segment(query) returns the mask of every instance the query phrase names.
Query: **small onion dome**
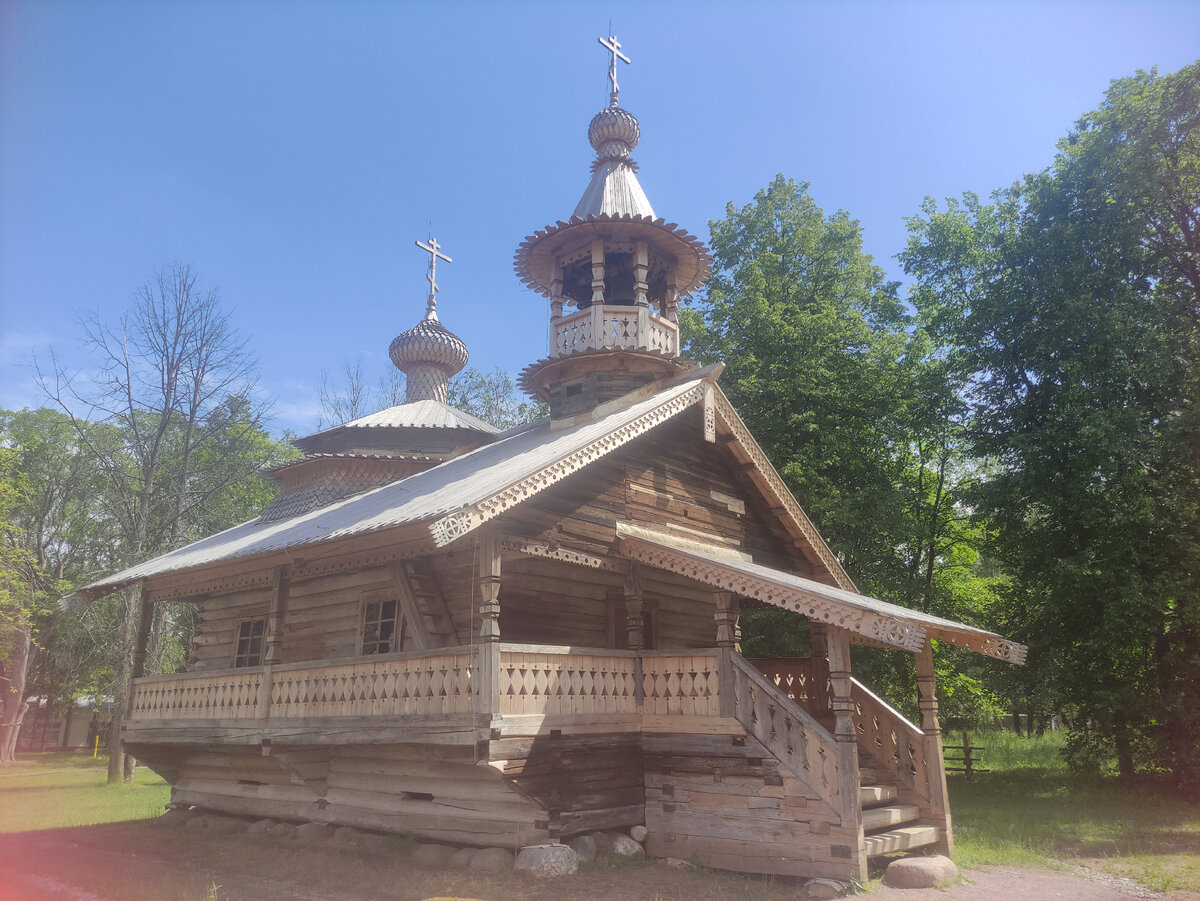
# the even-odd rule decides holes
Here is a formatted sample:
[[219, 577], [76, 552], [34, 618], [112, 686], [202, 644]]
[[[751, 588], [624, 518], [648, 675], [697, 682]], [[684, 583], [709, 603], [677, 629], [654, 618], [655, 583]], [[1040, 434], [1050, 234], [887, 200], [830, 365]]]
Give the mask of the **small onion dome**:
[[611, 106], [602, 110], [591, 120], [588, 130], [589, 141], [596, 152], [598, 161], [610, 159], [627, 160], [640, 139], [640, 128], [636, 118], [629, 112], [617, 106]]
[[390, 345], [389, 354], [394, 364], [403, 371], [412, 364], [430, 364], [445, 367], [450, 375], [454, 375], [466, 366], [468, 353], [465, 343], [441, 324], [435, 315], [425, 318], [415, 326], [398, 335]]
[[437, 318], [435, 311], [431, 308], [424, 319], [415, 326], [397, 336], [390, 345], [389, 354], [395, 366], [406, 374], [406, 403], [424, 399], [446, 400], [447, 384], [449, 378], [463, 369], [468, 362], [468, 351], [463, 341], [443, 326]]

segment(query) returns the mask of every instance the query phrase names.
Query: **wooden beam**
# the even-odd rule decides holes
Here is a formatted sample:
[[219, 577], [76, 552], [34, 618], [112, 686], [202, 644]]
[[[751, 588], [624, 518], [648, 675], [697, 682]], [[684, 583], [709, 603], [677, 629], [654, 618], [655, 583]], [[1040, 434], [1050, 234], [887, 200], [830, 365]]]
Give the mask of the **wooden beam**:
[[[405, 571], [400, 563], [389, 568], [404, 622], [417, 650], [425, 650], [432, 649], [434, 645], [425, 624], [424, 620]], [[397, 629], [397, 641], [402, 633]]]
[[500, 713], [500, 631], [499, 622], [500, 610], [499, 595], [501, 580], [501, 540], [495, 527], [486, 526], [479, 530], [477, 548], [480, 627], [480, 663], [478, 677], [479, 692], [477, 713], [494, 717]]

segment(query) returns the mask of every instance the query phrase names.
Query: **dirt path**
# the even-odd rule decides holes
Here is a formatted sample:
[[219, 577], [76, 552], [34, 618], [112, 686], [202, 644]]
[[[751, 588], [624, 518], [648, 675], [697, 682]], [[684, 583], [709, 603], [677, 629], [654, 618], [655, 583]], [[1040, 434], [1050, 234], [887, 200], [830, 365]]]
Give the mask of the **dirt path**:
[[[328, 846], [304, 846], [292, 840], [241, 835], [213, 836], [203, 831], [143, 822], [0, 835], [0, 901], [377, 901], [412, 901], [445, 896], [495, 901], [800, 901], [800, 883], [696, 870], [673, 869], [660, 862], [587, 867], [576, 876], [561, 880], [531, 881], [508, 874], [499, 876], [421, 869], [397, 846], [392, 853], [371, 853]], [[967, 882], [945, 890], [902, 890], [886, 888], [863, 898], [902, 901], [1200, 901], [1200, 894], [1157, 894], [1124, 879], [1092, 871], [997, 868], [966, 873]]]

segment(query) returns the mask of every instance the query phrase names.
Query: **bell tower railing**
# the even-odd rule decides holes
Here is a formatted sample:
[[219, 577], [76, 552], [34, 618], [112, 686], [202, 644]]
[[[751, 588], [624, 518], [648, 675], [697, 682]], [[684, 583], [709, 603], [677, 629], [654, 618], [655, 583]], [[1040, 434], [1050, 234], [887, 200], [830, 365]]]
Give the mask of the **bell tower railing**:
[[657, 314], [647, 306], [593, 304], [588, 308], [563, 316], [551, 319], [550, 357], [558, 358], [585, 351], [612, 349], [640, 350], [672, 356], [679, 355], [679, 328], [677, 323]]

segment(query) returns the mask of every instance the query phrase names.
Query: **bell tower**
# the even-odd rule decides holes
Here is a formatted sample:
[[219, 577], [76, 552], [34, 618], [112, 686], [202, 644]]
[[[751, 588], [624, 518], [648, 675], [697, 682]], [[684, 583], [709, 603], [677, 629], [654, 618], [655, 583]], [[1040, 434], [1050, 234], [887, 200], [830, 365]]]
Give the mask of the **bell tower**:
[[617, 62], [629, 63], [614, 35], [598, 41], [609, 53], [609, 105], [593, 117], [587, 133], [595, 154], [591, 178], [570, 219], [553, 224], [526, 238], [515, 253], [514, 267], [521, 280], [550, 301], [550, 344], [548, 356], [524, 369], [517, 380], [526, 392], [549, 403], [552, 421], [570, 419], [658, 379], [694, 368], [694, 364], [680, 356], [678, 308], [681, 299], [704, 284], [711, 267], [711, 255], [702, 242], [682, 229], [657, 217], [637, 178], [637, 165], [630, 156], [641, 138], [638, 120], [618, 104]]

